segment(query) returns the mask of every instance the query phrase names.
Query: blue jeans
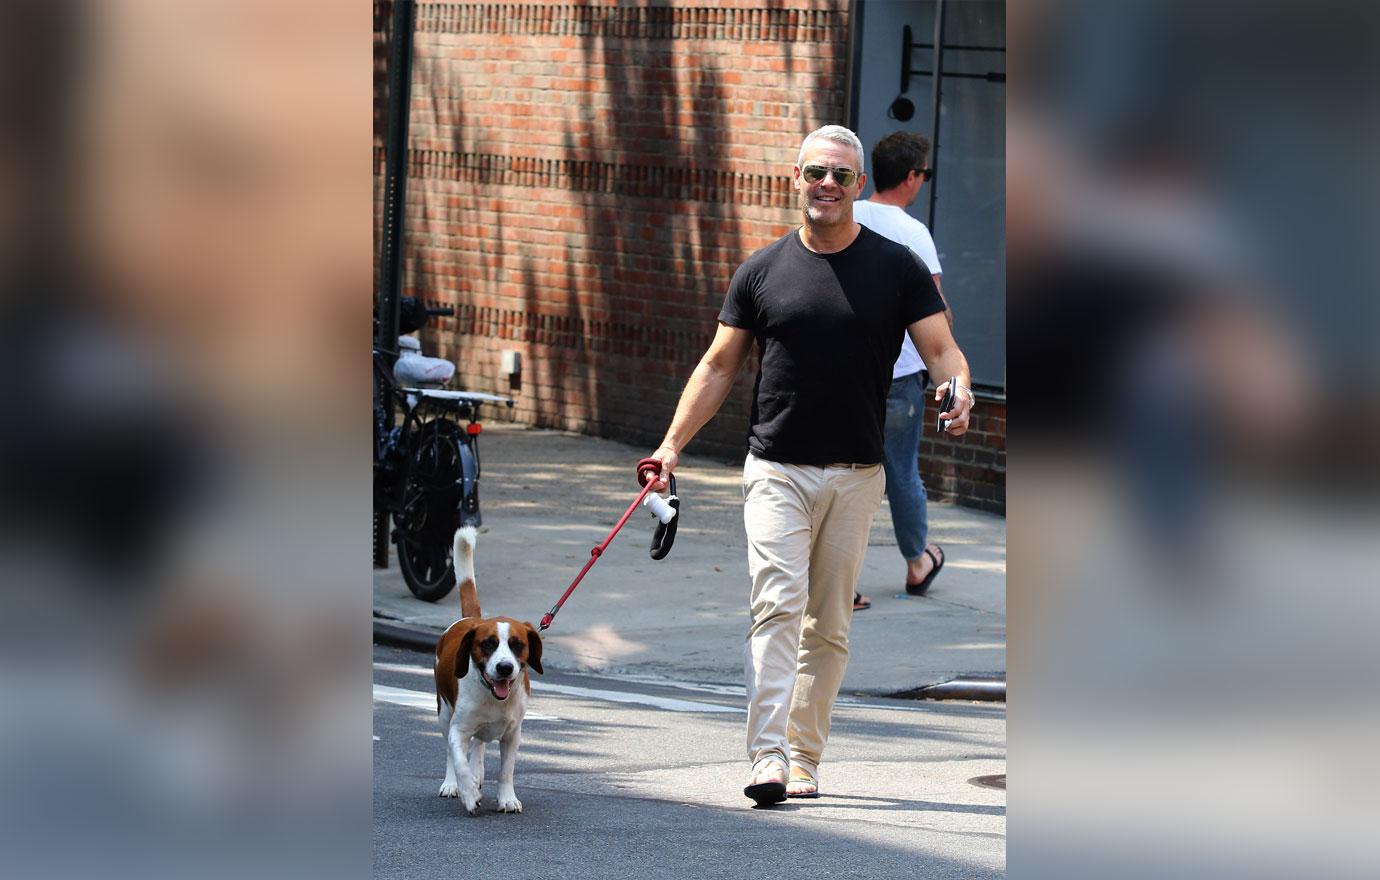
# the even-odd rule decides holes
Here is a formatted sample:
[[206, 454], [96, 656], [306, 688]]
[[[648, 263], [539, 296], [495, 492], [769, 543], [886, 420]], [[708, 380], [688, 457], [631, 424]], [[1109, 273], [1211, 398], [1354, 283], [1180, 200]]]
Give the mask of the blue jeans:
[[928, 528], [926, 491], [918, 469], [918, 449], [924, 427], [925, 391], [928, 377], [925, 371], [895, 379], [891, 384], [886, 404], [884, 447], [884, 467], [886, 478], [886, 492], [898, 547], [908, 562], [920, 558], [926, 546]]

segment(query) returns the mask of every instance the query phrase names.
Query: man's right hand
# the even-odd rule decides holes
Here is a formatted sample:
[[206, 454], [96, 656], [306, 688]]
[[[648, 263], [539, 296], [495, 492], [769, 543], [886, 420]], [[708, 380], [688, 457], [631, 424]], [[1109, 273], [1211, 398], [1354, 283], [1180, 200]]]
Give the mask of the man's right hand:
[[649, 457], [661, 462], [661, 474], [654, 478], [652, 484], [652, 492], [662, 492], [668, 487], [668, 480], [678, 463], [678, 454], [673, 448], [663, 445]]

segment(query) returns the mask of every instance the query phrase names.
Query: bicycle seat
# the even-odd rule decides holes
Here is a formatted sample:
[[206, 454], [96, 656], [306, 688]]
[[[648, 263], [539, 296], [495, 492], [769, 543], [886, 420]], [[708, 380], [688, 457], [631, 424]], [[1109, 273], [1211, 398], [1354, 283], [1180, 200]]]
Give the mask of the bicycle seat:
[[400, 384], [438, 388], [449, 382], [455, 374], [456, 368], [454, 363], [444, 359], [425, 356], [421, 354], [419, 339], [413, 336], [403, 335], [398, 338], [399, 356], [394, 366], [394, 377]]

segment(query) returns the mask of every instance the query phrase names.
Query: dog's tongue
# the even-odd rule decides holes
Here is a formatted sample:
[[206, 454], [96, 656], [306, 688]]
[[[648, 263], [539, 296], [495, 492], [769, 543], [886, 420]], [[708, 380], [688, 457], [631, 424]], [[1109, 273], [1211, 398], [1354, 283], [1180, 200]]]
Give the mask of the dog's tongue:
[[505, 699], [509, 696], [510, 683], [506, 680], [495, 680], [493, 689], [495, 696], [499, 699]]

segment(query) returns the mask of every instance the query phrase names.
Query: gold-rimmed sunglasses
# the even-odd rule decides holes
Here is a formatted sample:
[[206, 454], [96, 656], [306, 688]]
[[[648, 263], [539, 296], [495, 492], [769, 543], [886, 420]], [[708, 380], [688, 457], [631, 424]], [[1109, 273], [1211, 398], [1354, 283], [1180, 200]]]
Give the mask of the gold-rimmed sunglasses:
[[824, 180], [831, 173], [837, 184], [845, 188], [851, 186], [857, 178], [858, 172], [845, 167], [835, 167], [815, 165], [811, 164], [802, 167], [802, 174], [805, 180], [811, 183], [818, 183]]

